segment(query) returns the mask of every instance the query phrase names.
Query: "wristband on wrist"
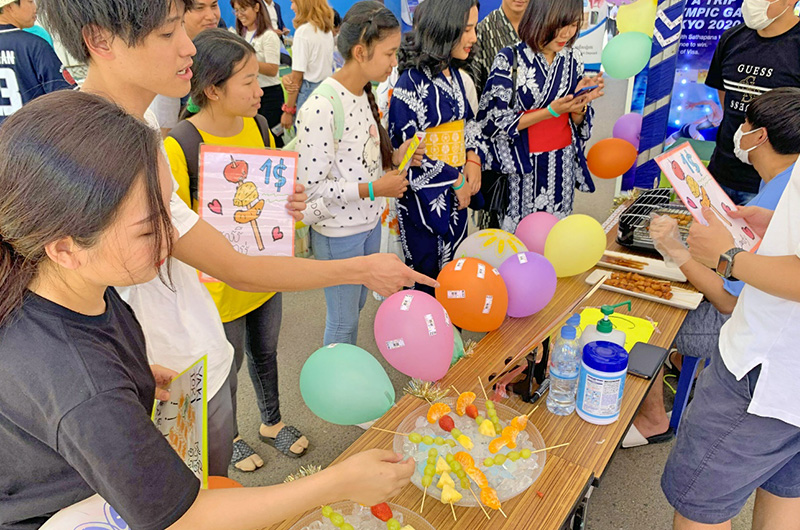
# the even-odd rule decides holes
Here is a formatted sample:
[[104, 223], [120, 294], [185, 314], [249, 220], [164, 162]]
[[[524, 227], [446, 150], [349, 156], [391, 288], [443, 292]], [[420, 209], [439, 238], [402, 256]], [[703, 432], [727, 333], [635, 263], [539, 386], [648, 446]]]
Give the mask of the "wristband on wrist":
[[296, 114], [297, 109], [296, 105], [295, 107], [290, 107], [284, 103], [281, 108], [283, 112], [294, 115], [295, 114]]
[[370, 200], [373, 201], [375, 201], [375, 197], [374, 192], [373, 182], [369, 182], [368, 187]]
[[559, 118], [561, 115], [553, 110], [552, 106], [548, 104], [547, 108], [548, 112], [555, 118]]
[[468, 159], [467, 161], [468, 163], [472, 163], [476, 165], [480, 168], [482, 168], [482, 165], [477, 161], [472, 159]]
[[462, 175], [460, 175], [462, 180], [461, 184], [457, 186], [454, 185], [452, 186], [455, 192], [459, 190], [463, 187], [466, 182], [466, 178]]

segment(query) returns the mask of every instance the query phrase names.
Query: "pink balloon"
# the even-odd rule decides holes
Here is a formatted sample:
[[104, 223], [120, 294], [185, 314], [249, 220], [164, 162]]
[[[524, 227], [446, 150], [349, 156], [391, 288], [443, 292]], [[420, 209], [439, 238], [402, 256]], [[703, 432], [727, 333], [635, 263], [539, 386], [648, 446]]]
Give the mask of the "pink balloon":
[[549, 260], [542, 255], [532, 252], [523, 252], [510, 257], [499, 268], [500, 273], [507, 286], [509, 300], [507, 313], [511, 317], [520, 318], [532, 315], [543, 309], [551, 300], [555, 293], [557, 282], [556, 272]]
[[637, 0], [605, 0], [610, 4], [620, 6], [624, 5], [628, 5], [633, 3]]
[[523, 218], [518, 225], [515, 234], [525, 245], [528, 250], [540, 254], [544, 254], [544, 248], [547, 237], [553, 226], [560, 220], [548, 212], [535, 212]]
[[386, 299], [378, 309], [374, 324], [375, 339], [382, 355], [397, 370], [409, 376], [427, 381], [437, 381], [447, 373], [453, 356], [454, 332], [448, 315], [443, 306], [433, 297], [418, 290], [406, 290], [398, 292]]
[[613, 137], [616, 138], [625, 140], [630, 143], [638, 150], [640, 144], [640, 140], [643, 118], [641, 114], [635, 113], [630, 113], [622, 116], [617, 120], [613, 128]]

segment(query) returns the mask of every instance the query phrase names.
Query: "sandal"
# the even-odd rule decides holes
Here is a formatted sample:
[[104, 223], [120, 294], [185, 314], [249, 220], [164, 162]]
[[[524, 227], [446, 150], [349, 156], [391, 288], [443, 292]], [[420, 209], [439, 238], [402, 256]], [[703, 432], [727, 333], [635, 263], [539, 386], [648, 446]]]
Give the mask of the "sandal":
[[[256, 452], [242, 439], [237, 439], [233, 444], [233, 452], [230, 465], [243, 472], [248, 472], [248, 471], [235, 466], [237, 464], [249, 458], [254, 455], [258, 456]], [[262, 466], [256, 465], [254, 471]]]
[[291, 448], [303, 435], [299, 430], [292, 426], [284, 426], [278, 433], [275, 438], [265, 436], [259, 433], [259, 437], [263, 442], [273, 446], [282, 453], [287, 456], [293, 458], [299, 458], [307, 452], [307, 448], [304, 448], [302, 452], [298, 453], [293, 452]]

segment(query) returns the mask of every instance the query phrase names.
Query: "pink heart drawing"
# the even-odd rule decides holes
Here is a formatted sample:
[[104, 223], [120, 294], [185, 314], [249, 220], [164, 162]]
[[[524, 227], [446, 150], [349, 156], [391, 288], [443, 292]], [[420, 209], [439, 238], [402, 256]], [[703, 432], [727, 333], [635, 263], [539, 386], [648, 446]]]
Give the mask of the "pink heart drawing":
[[692, 199], [687, 197], [687, 202], [689, 207], [696, 209], [697, 209], [697, 206]]
[[742, 227], [742, 231], [749, 237], [754, 240], [755, 240], [755, 236], [751, 230], [749, 229], [751, 228], [744, 226], [746, 227]]
[[726, 203], [721, 203], [721, 205], [726, 214], [730, 214], [732, 210]]
[[222, 215], [222, 206], [219, 200], [218, 199], [214, 199], [207, 205], [210, 211], [218, 215]]
[[273, 241], [278, 241], [284, 238], [284, 234], [283, 233], [278, 226], [277, 226], [272, 229], [272, 235]]

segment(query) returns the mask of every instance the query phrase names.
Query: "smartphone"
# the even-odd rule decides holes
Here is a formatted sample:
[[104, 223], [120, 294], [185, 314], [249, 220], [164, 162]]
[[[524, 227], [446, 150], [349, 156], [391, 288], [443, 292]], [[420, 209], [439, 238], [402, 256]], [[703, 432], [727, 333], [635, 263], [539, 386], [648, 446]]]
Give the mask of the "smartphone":
[[637, 342], [632, 348], [629, 355], [628, 373], [646, 379], [652, 379], [656, 375], [667, 356], [667, 349], [655, 346], [647, 343]]
[[599, 85], [594, 85], [592, 86], [584, 87], [574, 94], [574, 98], [577, 98], [597, 88], [598, 88]]

